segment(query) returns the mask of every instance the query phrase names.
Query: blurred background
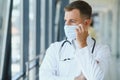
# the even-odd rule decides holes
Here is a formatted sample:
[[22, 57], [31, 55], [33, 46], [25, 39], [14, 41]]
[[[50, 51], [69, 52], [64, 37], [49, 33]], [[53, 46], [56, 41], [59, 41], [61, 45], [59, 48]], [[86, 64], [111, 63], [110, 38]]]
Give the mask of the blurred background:
[[[64, 27], [64, 9], [65, 5], [75, 0], [0, 0], [0, 80], [39, 80], [39, 68], [43, 58], [44, 58], [45, 52], [49, 45], [54, 42], [63, 40], [65, 35], [63, 25]], [[110, 46], [111, 52], [111, 59], [109, 68], [109, 73], [106, 77], [107, 79], [105, 80], [120, 80], [120, 67], [119, 69], [120, 63], [120, 48], [119, 50], [120, 42], [120, 0], [84, 0], [87, 2], [92, 6], [93, 10], [92, 16], [93, 22], [93, 24], [91, 25], [94, 29], [96, 37], [97, 40]]]

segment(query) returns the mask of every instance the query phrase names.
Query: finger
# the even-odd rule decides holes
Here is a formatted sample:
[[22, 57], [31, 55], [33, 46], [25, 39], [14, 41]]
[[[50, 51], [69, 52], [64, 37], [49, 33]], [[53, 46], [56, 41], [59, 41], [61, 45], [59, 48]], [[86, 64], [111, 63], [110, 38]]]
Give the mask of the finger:
[[83, 31], [88, 31], [88, 27], [81, 24], [80, 25]]
[[79, 24], [79, 28], [80, 28], [83, 33], [85, 30], [84, 26], [81, 24]]
[[87, 31], [88, 31], [88, 27], [86, 26], [84, 26], [84, 30]]
[[83, 25], [79, 24], [78, 27], [80, 32], [82, 32], [83, 31], [81, 27]]
[[80, 35], [79, 29], [76, 29], [76, 37], [77, 39]]
[[83, 31], [84, 32], [88, 32], [87, 26], [83, 26], [81, 27]]
[[76, 34], [79, 34], [79, 30], [80, 29], [76, 28]]
[[79, 27], [81, 26], [78, 26], [77, 29], [80, 34], [82, 31], [83, 30]]
[[83, 33], [85, 31], [83, 26], [81, 25], [80, 27]]

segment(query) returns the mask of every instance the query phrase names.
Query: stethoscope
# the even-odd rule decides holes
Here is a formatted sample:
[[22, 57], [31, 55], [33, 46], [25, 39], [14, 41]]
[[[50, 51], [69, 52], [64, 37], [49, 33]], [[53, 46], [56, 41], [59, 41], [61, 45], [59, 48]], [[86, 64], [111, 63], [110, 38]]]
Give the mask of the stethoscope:
[[[63, 61], [67, 61], [72, 59], [70, 58], [66, 58], [62, 60], [61, 59], [61, 55], [60, 57], [61, 54], [60, 53], [63, 47], [66, 43], [69, 43], [71, 46], [72, 43], [66, 38], [64, 42], [63, 40], [63, 44], [62, 42], [60, 49], [59, 50], [59, 60]], [[93, 37], [92, 39], [94, 42], [91, 52], [93, 54], [95, 48], [96, 42], [96, 41]]]

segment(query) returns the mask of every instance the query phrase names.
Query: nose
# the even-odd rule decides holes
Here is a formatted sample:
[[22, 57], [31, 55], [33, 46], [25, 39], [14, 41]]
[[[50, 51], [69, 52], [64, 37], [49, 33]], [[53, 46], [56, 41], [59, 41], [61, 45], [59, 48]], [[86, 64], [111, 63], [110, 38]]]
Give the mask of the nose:
[[66, 19], [65, 24], [66, 25], [71, 25], [70, 21], [67, 21]]

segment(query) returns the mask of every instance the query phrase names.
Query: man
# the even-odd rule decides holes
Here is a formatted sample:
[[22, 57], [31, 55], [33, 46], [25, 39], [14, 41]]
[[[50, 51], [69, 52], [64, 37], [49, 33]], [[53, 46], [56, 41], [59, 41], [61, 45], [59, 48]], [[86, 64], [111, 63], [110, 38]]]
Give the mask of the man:
[[110, 52], [108, 47], [106, 45], [98, 44], [97, 44], [95, 40], [88, 35], [88, 27], [90, 26], [91, 20], [92, 9], [90, 5], [84, 1], [80, 0], [76, 1], [75, 1], [65, 7], [65, 15], [64, 20], [65, 18], [65, 24], [64, 28], [67, 39], [67, 40], [59, 42], [54, 43], [47, 49], [45, 58], [44, 59], [41, 65], [40, 70], [40, 80], [103, 80], [106, 73], [107, 68], [108, 64], [108, 60]]

